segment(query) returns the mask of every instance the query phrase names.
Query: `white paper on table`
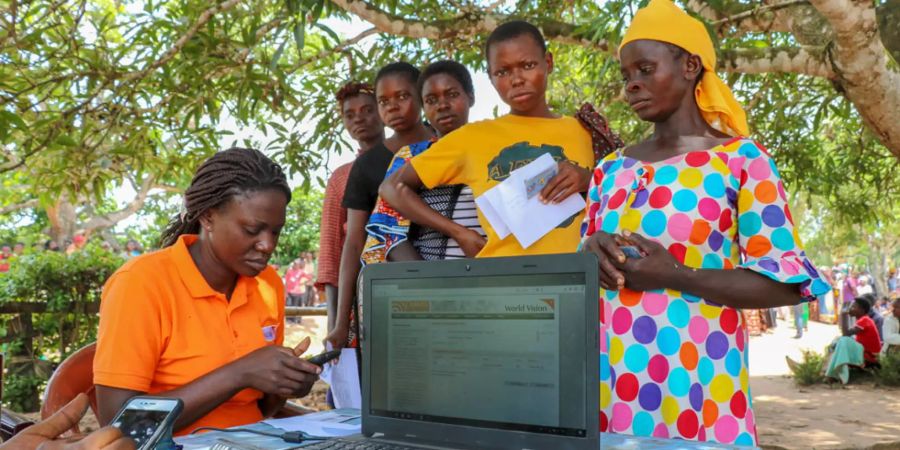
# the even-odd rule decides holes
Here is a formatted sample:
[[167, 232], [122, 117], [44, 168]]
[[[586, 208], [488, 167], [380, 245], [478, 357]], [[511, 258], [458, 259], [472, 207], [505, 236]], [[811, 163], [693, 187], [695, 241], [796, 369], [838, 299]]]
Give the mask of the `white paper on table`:
[[487, 198], [494, 210], [516, 238], [523, 248], [527, 248], [566, 220], [585, 208], [585, 201], [579, 194], [573, 194], [558, 204], [543, 204], [539, 199], [539, 195], [528, 199], [525, 184], [525, 180], [540, 173], [557, 164], [549, 154], [544, 154], [527, 165], [513, 171], [507, 179], [493, 188], [497, 193]]
[[494, 231], [500, 239], [503, 239], [510, 234], [510, 231], [500, 214], [495, 210], [490, 199], [492, 197], [498, 192], [495, 187], [490, 189], [480, 196], [475, 199], [476, 204], [490, 224]]
[[341, 413], [340, 410], [334, 410], [280, 419], [273, 419], [265, 420], [264, 423], [283, 430], [287, 432], [296, 431], [301, 431], [313, 436], [334, 437], [347, 436], [360, 433], [361, 429], [360, 414], [351, 414]]
[[[331, 386], [332, 395], [336, 408], [354, 408], [359, 409], [362, 407], [359, 375], [356, 354], [356, 349], [350, 348], [343, 348], [337, 363], [327, 363], [323, 368], [320, 378]], [[329, 351], [331, 346], [328, 344]]]

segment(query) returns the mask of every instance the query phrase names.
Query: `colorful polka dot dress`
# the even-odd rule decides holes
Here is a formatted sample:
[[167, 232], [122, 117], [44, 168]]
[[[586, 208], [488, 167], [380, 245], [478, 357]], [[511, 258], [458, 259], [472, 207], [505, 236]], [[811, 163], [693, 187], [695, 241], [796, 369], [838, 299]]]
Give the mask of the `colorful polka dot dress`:
[[[586, 237], [597, 231], [619, 233], [626, 229], [659, 242], [687, 267], [710, 269], [748, 269], [783, 283], [799, 283], [802, 297], [809, 300], [829, 289], [803, 251], [787, 203], [783, 185], [772, 160], [761, 146], [749, 139], [738, 138], [712, 149], [685, 153], [660, 162], [646, 163], [624, 156], [621, 151], [608, 155], [597, 166], [589, 192], [588, 213], [581, 233]], [[722, 306], [684, 292], [668, 290], [637, 292], [626, 289], [618, 292], [601, 290], [600, 431], [645, 436], [756, 445], [756, 430], [750, 395], [746, 327], [739, 310]]]

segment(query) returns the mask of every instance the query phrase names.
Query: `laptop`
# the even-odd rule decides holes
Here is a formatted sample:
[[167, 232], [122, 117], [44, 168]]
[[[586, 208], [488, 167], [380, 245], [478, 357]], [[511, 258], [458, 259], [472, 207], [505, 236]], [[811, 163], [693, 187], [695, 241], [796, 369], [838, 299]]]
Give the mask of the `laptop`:
[[362, 435], [317, 444], [310, 448], [357, 449], [597, 449], [599, 424], [598, 259], [589, 254], [552, 255], [367, 265], [362, 274], [363, 319], [360, 337], [362, 352]]

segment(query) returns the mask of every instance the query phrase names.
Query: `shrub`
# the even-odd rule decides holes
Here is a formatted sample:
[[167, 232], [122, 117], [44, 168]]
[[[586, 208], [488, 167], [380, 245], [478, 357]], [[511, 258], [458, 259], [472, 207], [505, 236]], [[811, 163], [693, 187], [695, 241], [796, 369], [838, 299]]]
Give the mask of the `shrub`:
[[879, 360], [880, 368], [874, 371], [873, 375], [877, 384], [883, 386], [900, 386], [900, 352], [895, 351], [882, 355]]
[[824, 380], [822, 373], [824, 361], [824, 356], [816, 352], [809, 350], [804, 350], [802, 360], [797, 363], [789, 363], [789, 367], [797, 384], [802, 386], [806, 386], [823, 382]]
[[47, 312], [32, 314], [33, 336], [22, 336], [19, 316], [14, 314], [0, 315], [0, 349], [5, 355], [6, 364], [2, 399], [10, 408], [20, 411], [33, 411], [38, 404], [39, 392], [56, 365], [72, 352], [96, 339], [98, 315], [84, 312], [84, 305], [99, 301], [102, 287], [106, 280], [123, 262], [122, 258], [95, 245], [90, 245], [72, 255], [56, 252], [39, 252], [18, 257], [11, 265], [10, 271], [0, 276], [0, 302], [39, 302], [47, 304]]

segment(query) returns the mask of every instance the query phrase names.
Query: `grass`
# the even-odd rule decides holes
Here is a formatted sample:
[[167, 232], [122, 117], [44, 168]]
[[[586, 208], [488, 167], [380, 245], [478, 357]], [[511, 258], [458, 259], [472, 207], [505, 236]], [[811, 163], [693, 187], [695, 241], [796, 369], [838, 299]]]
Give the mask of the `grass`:
[[879, 359], [880, 368], [872, 372], [876, 383], [881, 386], [891, 386], [896, 387], [900, 386], [900, 352], [891, 352], [886, 354], [881, 355]]
[[825, 377], [822, 375], [824, 360], [824, 356], [816, 352], [809, 350], [802, 351], [803, 356], [800, 362], [792, 363], [789, 362], [789, 367], [797, 384], [801, 386], [807, 386], [823, 382]]

